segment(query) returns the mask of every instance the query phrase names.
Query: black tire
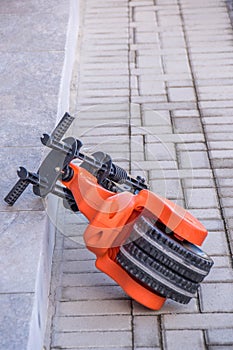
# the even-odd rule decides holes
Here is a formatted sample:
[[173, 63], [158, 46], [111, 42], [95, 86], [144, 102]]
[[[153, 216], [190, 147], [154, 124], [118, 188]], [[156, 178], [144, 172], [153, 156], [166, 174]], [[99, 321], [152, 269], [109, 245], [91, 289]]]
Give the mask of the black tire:
[[199, 283], [204, 279], [209, 272], [213, 264], [212, 259], [199, 248], [193, 244], [186, 241], [180, 241], [167, 234], [162, 231], [162, 227], [155, 223], [153, 225], [149, 218], [141, 216], [134, 225], [128, 241], [132, 241], [149, 256], [163, 264], [175, 272], [185, 277], [191, 281]]
[[133, 242], [131, 242], [121, 247], [116, 259], [121, 266], [141, 284], [150, 290], [164, 297], [172, 299], [180, 303], [187, 304], [193, 296], [194, 297], [199, 285], [187, 279], [172, 271], [165, 266], [146, 254]]

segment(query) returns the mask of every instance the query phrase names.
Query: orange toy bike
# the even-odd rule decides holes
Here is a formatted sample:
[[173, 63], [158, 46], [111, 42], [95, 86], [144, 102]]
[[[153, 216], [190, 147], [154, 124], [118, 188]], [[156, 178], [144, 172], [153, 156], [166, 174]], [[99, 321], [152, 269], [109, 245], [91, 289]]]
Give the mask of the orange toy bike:
[[[194, 297], [200, 283], [209, 272], [213, 262], [199, 247], [207, 236], [207, 232], [201, 223], [185, 210], [172, 202], [149, 191], [144, 179], [139, 176], [135, 178], [129, 175], [124, 169], [113, 163], [110, 156], [102, 152], [96, 152], [91, 155], [80, 153], [82, 142], [71, 137], [61, 140], [64, 134], [75, 119], [66, 113], [51, 135], [44, 134], [41, 140], [44, 145], [52, 149], [45, 159], [36, 173], [32, 173], [21, 167], [18, 171], [19, 180], [6, 197], [5, 201], [12, 206], [29, 184], [33, 184], [33, 192], [40, 197], [45, 197], [49, 192], [63, 198], [64, 206], [75, 212], [79, 211], [87, 217], [89, 224], [84, 233], [85, 246], [96, 255], [96, 267], [108, 275], [119, 284], [130, 297], [147, 307], [156, 310], [160, 309], [167, 298], [186, 304]], [[75, 159], [83, 161], [79, 166], [71, 162]]]

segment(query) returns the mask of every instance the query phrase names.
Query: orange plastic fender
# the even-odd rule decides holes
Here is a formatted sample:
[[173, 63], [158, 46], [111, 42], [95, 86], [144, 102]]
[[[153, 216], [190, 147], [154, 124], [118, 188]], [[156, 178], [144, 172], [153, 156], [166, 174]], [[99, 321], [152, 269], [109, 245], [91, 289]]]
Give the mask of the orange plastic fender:
[[67, 188], [71, 190], [79, 209], [89, 220], [89, 224], [84, 233], [84, 240], [87, 247], [97, 256], [96, 267], [107, 274], [120, 285], [127, 294], [140, 303], [151, 309], [156, 310], [160, 309], [165, 301], [165, 298], [155, 294], [144, 287], [128, 274], [121, 266], [117, 264], [115, 259], [120, 247], [130, 235], [133, 224], [138, 217], [144, 213], [148, 216], [155, 217], [168, 227], [174, 234], [178, 238], [186, 240], [194, 244], [201, 245], [207, 235], [207, 231], [200, 222], [184, 209], [174, 203], [155, 194], [147, 190], [142, 190], [136, 195], [128, 192], [116, 193], [111, 192], [105, 189], [97, 183], [97, 179], [85, 169], [70, 163], [70, 165], [74, 172], [74, 174], [71, 180], [63, 183]]

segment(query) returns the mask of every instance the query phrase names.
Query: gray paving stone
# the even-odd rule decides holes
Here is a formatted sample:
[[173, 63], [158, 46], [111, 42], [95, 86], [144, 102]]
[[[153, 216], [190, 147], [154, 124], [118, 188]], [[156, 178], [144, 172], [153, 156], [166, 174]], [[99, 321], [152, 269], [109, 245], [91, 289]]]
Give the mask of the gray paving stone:
[[196, 330], [168, 330], [165, 335], [166, 337], [166, 345], [167, 349], [172, 350], [177, 350], [181, 348], [187, 349], [185, 348], [205, 350], [205, 348], [203, 335], [202, 331]]
[[[0, 146], [3, 147], [26, 147], [23, 149], [27, 149], [27, 147], [33, 147], [36, 153], [41, 150], [41, 157], [44, 152], [41, 147], [40, 136], [44, 132], [48, 131], [49, 133], [54, 127], [54, 119], [55, 111], [50, 109], [50, 110], [41, 109], [34, 110], [34, 113], [27, 109], [23, 109], [17, 110], [18, 109], [5, 110], [2, 114], [2, 122], [6, 128], [1, 128], [0, 133], [0, 139], [1, 137]], [[17, 149], [17, 153], [21, 152]], [[12, 132], [13, 129], [16, 132]], [[39, 166], [39, 161], [37, 166]]]
[[148, 80], [148, 81], [142, 77], [139, 83], [139, 88], [142, 95], [149, 95], [160, 94], [164, 94], [165, 92], [164, 84], [165, 83], [152, 80]]
[[227, 328], [233, 323], [233, 315], [229, 313], [202, 313], [204, 314], [197, 313], [199, 314], [184, 314], [164, 315], [164, 322], [166, 329], [176, 330], [181, 330], [189, 328], [189, 329], [196, 330], [201, 329], [199, 330], [206, 329], [213, 329], [214, 334], [217, 329], [222, 327]]
[[196, 100], [193, 88], [169, 88], [168, 91], [169, 96], [171, 101], [194, 101]]
[[[226, 133], [228, 132], [223, 133], [219, 132], [210, 132], [209, 134], [208, 132], [208, 137], [209, 141], [225, 141], [223, 140], [229, 141], [227, 140], [231, 141], [233, 139], [229, 136], [231, 136], [231, 133]], [[218, 168], [218, 166], [215, 167]]]
[[104, 316], [98, 316], [92, 317], [94, 316], [76, 317], [57, 317], [55, 323], [54, 327], [57, 332], [72, 332], [83, 331], [81, 332], [90, 331], [106, 331], [104, 330], [113, 331], [131, 331], [131, 315], [106, 315]]
[[98, 286], [90, 285], [92, 286], [84, 287], [71, 287], [69, 286], [61, 288], [61, 295], [59, 300], [70, 301], [70, 300], [75, 301], [75, 300], [79, 301], [86, 300], [105, 300], [128, 299], [128, 298], [122, 289], [118, 285], [104, 286]]
[[[53, 51], [61, 51], [64, 49], [63, 44], [64, 43], [66, 34], [64, 30], [67, 19], [61, 11], [55, 13], [50, 11], [40, 11], [39, 6], [32, 12], [28, 12], [26, 9], [24, 13], [19, 13], [18, 8], [13, 15], [13, 13], [0, 13], [0, 17], [2, 30], [2, 39], [0, 45], [0, 50], [2, 51], [9, 52], [22, 51], [22, 47], [26, 51], [39, 51], [44, 50]], [[59, 21], [61, 25], [57, 26], [56, 21]], [[32, 36], [34, 40], [31, 40]]]
[[212, 256], [212, 257], [214, 261], [214, 265], [216, 268], [221, 267], [230, 267], [231, 265], [231, 260], [229, 255], [225, 255], [227, 256]]
[[53, 340], [53, 346], [62, 348], [66, 347], [71, 348], [75, 347], [78, 343], [80, 347], [88, 348], [86, 349], [95, 347], [96, 349], [106, 347], [104, 348], [115, 346], [124, 347], [131, 346], [132, 341], [131, 338], [131, 332], [112, 331], [110, 332], [95, 332], [87, 331], [89, 332], [84, 332], [62, 333], [56, 333]]
[[233, 287], [232, 283], [205, 283], [201, 285], [201, 306], [202, 312], [232, 312], [233, 308], [233, 298], [232, 300]]
[[95, 259], [95, 255], [91, 252], [83, 247], [82, 246], [79, 250], [78, 247], [75, 249], [64, 249], [63, 254], [62, 256], [65, 261], [76, 261], [89, 260], [93, 260]]
[[[181, 185], [179, 180], [169, 180], [165, 178], [166, 179], [158, 180], [154, 180], [150, 181], [151, 189], [152, 191], [161, 196], [166, 198], [173, 199], [183, 198], [183, 195]], [[164, 175], [166, 176], [166, 172]]]
[[194, 109], [194, 110], [185, 109], [183, 110], [176, 110], [171, 113], [177, 118], [190, 117], [194, 118], [195, 117], [199, 117], [199, 113], [198, 110]]
[[210, 166], [207, 152], [203, 151], [192, 151], [188, 152], [179, 152], [179, 156], [180, 162], [182, 168], [205, 168], [209, 168]]
[[218, 158], [217, 159], [213, 158], [212, 163], [215, 168], [232, 168], [233, 164], [233, 162], [232, 158], [224, 158], [226, 159]]
[[207, 188], [203, 188], [200, 192], [199, 190], [194, 188], [195, 189], [186, 189], [185, 192], [186, 198], [188, 205], [188, 207], [193, 208], [205, 208], [218, 207], [218, 203], [216, 193], [214, 189]]
[[[1, 232], [1, 252], [0, 256], [2, 273], [1, 274], [1, 278], [0, 293], [20, 293], [29, 292], [33, 293], [35, 290], [35, 282], [38, 266], [38, 262], [42, 246], [37, 246], [42, 244], [43, 233], [41, 229], [45, 223], [45, 213], [37, 211], [27, 211], [25, 212], [15, 212], [12, 216], [12, 213], [0, 212], [1, 220], [0, 228]], [[29, 229], [25, 230], [25, 225]]]
[[207, 218], [209, 219], [203, 219], [201, 220], [202, 224], [206, 227], [207, 231], [211, 232], [220, 231], [224, 231], [225, 228], [224, 227], [223, 221], [219, 219], [211, 219]]
[[175, 131], [178, 133], [184, 133], [188, 132], [193, 133], [197, 132], [198, 133], [202, 132], [202, 126], [200, 120], [197, 119], [199, 118], [190, 118], [186, 117], [188, 118], [180, 118], [174, 119], [174, 123]]
[[[233, 322], [232, 322], [228, 325], [230, 328], [227, 327], [223, 329], [212, 330], [212, 329], [207, 331], [207, 344], [212, 345], [226, 345], [233, 346], [233, 334], [231, 324], [232, 326]], [[227, 328], [229, 329], [226, 329]]]
[[156, 125], [163, 125], [167, 126], [168, 124], [170, 127], [171, 123], [171, 120], [169, 111], [162, 110], [162, 111], [145, 110], [142, 114], [143, 122], [143, 123], [145, 126]]
[[182, 144], [183, 143], [177, 144], [177, 151], [180, 152], [185, 151], [189, 152], [196, 151], [207, 151], [207, 147], [206, 147], [205, 143], [198, 142], [194, 143], [190, 143]]
[[155, 138], [158, 134], [158, 137], [163, 134], [167, 135], [172, 133], [172, 126], [170, 125], [151, 125], [153, 126], [138, 127], [134, 126], [133, 128], [132, 126], [132, 135], [146, 135], [148, 134], [155, 135]]
[[87, 301], [77, 301], [63, 302], [59, 303], [58, 310], [60, 316], [88, 316], [88, 315], [92, 316], [99, 315], [126, 315], [130, 313], [130, 302], [126, 300], [97, 300], [93, 301], [89, 300]]
[[170, 110], [170, 111], [178, 109], [192, 109], [196, 107], [196, 103], [194, 101], [192, 102], [186, 102], [180, 101], [182, 102], [170, 102], [164, 103], [166, 102], [160, 103], [162, 102], [152, 103], [144, 103], [146, 109], [157, 110]]
[[213, 267], [209, 274], [206, 278], [205, 281], [206, 283], [211, 282], [220, 283], [231, 282], [232, 284], [233, 280], [233, 273], [232, 269], [223, 267], [224, 268], [219, 267], [217, 268]]
[[[174, 60], [169, 61], [167, 60], [165, 64], [165, 70], [167, 74], [171, 74], [176, 72], [185, 73], [190, 73], [190, 67], [188, 62], [186, 61], [172, 61]], [[174, 43], [175, 46], [176, 42], [176, 40]], [[183, 86], [183, 81], [182, 84]]]
[[160, 345], [158, 326], [156, 317], [152, 316], [134, 316], [133, 320], [134, 326], [134, 344], [137, 348], [142, 347], [159, 347]]
[[[207, 216], [209, 220], [210, 219], [221, 219], [221, 214], [219, 209], [215, 208], [212, 208], [208, 209], [190, 209], [189, 211], [196, 217], [200, 220], [202, 220], [206, 219]], [[200, 188], [199, 186], [198, 188]]]
[[[52, 95], [58, 95], [60, 78], [59, 73], [64, 58], [63, 53], [57, 52], [52, 52], [41, 51], [39, 52], [0, 52], [0, 73], [2, 78], [2, 82], [0, 89], [0, 93], [5, 95], [10, 94], [18, 94], [23, 89], [25, 95], [30, 94], [42, 94], [46, 92]], [[10, 74], [14, 70], [14, 75]], [[28, 70], [24, 70], [26, 66]]]
[[[172, 160], [176, 159], [176, 156], [174, 144], [170, 143], [167, 143], [160, 142], [156, 143], [150, 143], [146, 144], [146, 155], [148, 160], [152, 160], [156, 161], [161, 160]], [[158, 141], [160, 141], [160, 136], [158, 136]]]
[[29, 327], [31, 315], [31, 311], [33, 303], [33, 294], [29, 293], [12, 293], [10, 294], [0, 294], [0, 305], [1, 309], [0, 322], [0, 345], [1, 349], [7, 349], [11, 350], [26, 349], [27, 347], [27, 342], [29, 334]]
[[63, 287], [64, 286], [71, 287], [76, 287], [101, 286], [105, 286], [116, 285], [116, 284], [111, 278], [106, 275], [102, 273], [98, 272], [97, 268], [95, 273], [91, 273], [93, 274], [83, 272], [81, 273], [67, 273], [63, 274], [61, 278]]

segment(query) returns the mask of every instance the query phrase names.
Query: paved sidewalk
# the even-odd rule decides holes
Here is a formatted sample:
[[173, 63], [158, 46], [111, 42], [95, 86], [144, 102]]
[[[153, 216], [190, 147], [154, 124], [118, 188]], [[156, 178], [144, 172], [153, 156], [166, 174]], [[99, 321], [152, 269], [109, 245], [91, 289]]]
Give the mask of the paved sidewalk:
[[[208, 228], [209, 235], [202, 248], [213, 258], [215, 264], [210, 274], [202, 284], [197, 296], [186, 306], [170, 301], [158, 312], [151, 311], [130, 300], [116, 284], [105, 275], [97, 271], [94, 265], [94, 256], [85, 249], [80, 237], [85, 226], [84, 219], [67, 214], [63, 218], [63, 232], [71, 238], [58, 235], [54, 258], [50, 314], [50, 321], [46, 345], [48, 349], [76, 349], [148, 350], [157, 349], [224, 350], [233, 349], [233, 281], [232, 260], [233, 192], [232, 153], [233, 147], [232, 134], [233, 116], [233, 33], [225, 2], [221, 0], [136, 0], [132, 1], [122, 0], [86, 0], [83, 4], [83, 18], [77, 63], [75, 68], [72, 89], [73, 113], [82, 108], [77, 125], [77, 136], [81, 136], [88, 150], [99, 149], [105, 150], [133, 173], [145, 173], [155, 193], [163, 195], [186, 207]], [[75, 231], [76, 222], [80, 222], [80, 229]]]

